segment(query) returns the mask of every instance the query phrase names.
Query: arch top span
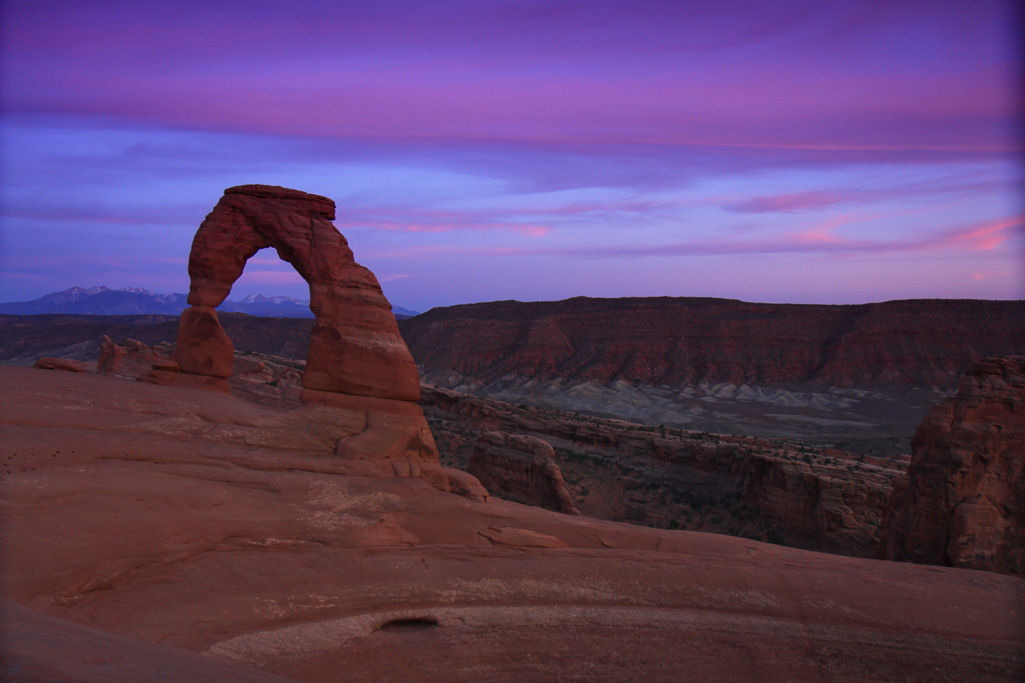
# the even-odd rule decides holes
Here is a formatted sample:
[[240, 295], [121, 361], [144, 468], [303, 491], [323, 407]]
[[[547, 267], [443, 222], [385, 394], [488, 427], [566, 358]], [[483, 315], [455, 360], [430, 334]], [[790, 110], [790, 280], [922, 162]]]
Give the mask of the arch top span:
[[306, 280], [310, 288], [310, 306], [315, 317], [303, 386], [309, 389], [361, 396], [416, 401], [419, 397], [419, 379], [416, 367], [400, 334], [391, 307], [373, 273], [356, 262], [347, 241], [334, 226], [335, 203], [329, 198], [291, 189], [262, 185], [244, 185], [229, 188], [200, 226], [193, 241], [188, 268], [190, 278], [189, 307], [181, 316], [176, 357], [184, 372], [215, 377], [230, 377], [233, 347], [217, 318], [215, 308], [226, 299], [235, 281], [240, 277], [248, 259], [263, 248], [271, 247]]

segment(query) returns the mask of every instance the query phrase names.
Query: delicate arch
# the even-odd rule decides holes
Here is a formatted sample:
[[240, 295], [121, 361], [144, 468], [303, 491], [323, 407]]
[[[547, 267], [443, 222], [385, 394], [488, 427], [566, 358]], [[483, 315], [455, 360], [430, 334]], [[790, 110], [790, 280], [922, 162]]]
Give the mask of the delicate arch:
[[201, 225], [192, 244], [188, 268], [190, 279], [189, 308], [182, 313], [175, 356], [183, 372], [216, 377], [229, 377], [232, 373], [233, 346], [220, 324], [215, 310], [226, 298], [249, 258], [262, 249], [270, 246], [306, 280], [310, 287], [311, 309], [315, 316], [303, 385], [307, 389], [416, 402], [419, 398], [419, 377], [410, 353], [401, 337], [391, 307], [373, 273], [356, 262], [346, 240], [331, 222], [335, 216], [335, 203], [328, 198], [285, 188], [260, 185], [230, 187]]

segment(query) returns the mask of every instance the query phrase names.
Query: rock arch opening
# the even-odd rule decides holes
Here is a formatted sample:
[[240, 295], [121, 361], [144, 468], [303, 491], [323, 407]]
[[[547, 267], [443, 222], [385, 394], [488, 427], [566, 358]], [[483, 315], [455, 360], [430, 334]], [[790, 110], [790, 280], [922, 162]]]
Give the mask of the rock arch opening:
[[271, 248], [308, 283], [314, 321], [303, 381], [303, 388], [326, 392], [415, 402], [419, 397], [419, 375], [400, 333], [394, 316], [374, 274], [356, 262], [344, 236], [334, 227], [335, 203], [328, 198], [290, 189], [261, 185], [247, 185], [229, 188], [195, 233], [187, 268], [190, 276], [189, 308], [182, 313], [175, 355], [182, 372], [212, 378], [231, 377], [234, 346], [218, 320], [216, 308], [223, 303], [251, 257], [263, 249]]

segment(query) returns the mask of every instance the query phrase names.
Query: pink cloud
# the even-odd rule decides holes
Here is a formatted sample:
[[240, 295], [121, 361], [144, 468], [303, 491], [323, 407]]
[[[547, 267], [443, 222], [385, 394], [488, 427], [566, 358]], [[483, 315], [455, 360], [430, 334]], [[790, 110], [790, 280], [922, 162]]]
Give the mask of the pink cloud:
[[743, 213], [781, 212], [791, 212], [826, 207], [849, 200], [848, 198], [838, 193], [827, 191], [810, 191], [798, 193], [782, 195], [758, 197], [742, 201], [723, 204], [723, 208], [732, 211]]
[[[998, 3], [972, 3], [970, 12], [954, 3], [918, 4], [892, 11], [881, 3], [806, 6], [781, 0], [758, 8], [702, 3], [554, 3], [527, 10], [491, 3], [436, 2], [399, 10], [387, 3], [295, 3], [287, 7], [261, 6], [239, 13], [216, 1], [141, 8], [127, 2], [69, 7], [66, 2], [8, 2], [6, 105], [13, 111], [93, 113], [149, 123], [217, 130], [368, 139], [494, 141], [594, 144], [681, 145], [838, 152], [999, 152], [1014, 148], [1005, 132], [1014, 123], [1013, 70], [990, 34], [1002, 18]], [[880, 40], [874, 31], [911, 29], [902, 41]]]
[[946, 248], [955, 247], [977, 251], [986, 251], [993, 250], [999, 247], [1012, 237], [1015, 228], [1020, 228], [1025, 225], [1025, 214], [1019, 214], [1007, 218], [991, 221], [945, 235], [939, 246]]
[[822, 222], [805, 231], [770, 239], [745, 239], [700, 240], [654, 245], [613, 245], [607, 246], [532, 248], [517, 247], [443, 248], [448, 252], [503, 256], [560, 255], [593, 258], [628, 258], [658, 256], [681, 256], [759, 254], [810, 254], [835, 255], [865, 253], [873, 254], [910, 253], [956, 249], [962, 251], [991, 251], [1003, 245], [1013, 234], [1013, 229], [1025, 225], [1025, 214], [947, 231], [933, 236], [900, 240], [851, 240], [833, 235], [832, 230], [841, 225], [854, 222], [851, 214]]
[[419, 233], [443, 233], [462, 230], [484, 232], [511, 232], [534, 237], [543, 237], [554, 230], [548, 226], [507, 222], [482, 222], [474, 221], [471, 216], [460, 222], [441, 222], [433, 223], [411, 222], [403, 222], [369, 219], [341, 222], [336, 221], [335, 225], [341, 229], [356, 227], [361, 228], [367, 227], [389, 231]]
[[836, 245], [849, 244], [845, 240], [834, 235], [832, 232], [835, 228], [852, 222], [855, 218], [855, 214], [844, 214], [846, 215], [830, 218], [804, 231], [792, 235], [792, 239], [799, 243], [828, 245], [826, 244]]

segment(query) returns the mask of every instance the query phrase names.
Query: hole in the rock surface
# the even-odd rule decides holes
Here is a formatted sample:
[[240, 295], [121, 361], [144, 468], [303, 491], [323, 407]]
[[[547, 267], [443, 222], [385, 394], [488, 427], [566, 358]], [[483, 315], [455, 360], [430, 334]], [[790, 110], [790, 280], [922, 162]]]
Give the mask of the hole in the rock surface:
[[437, 619], [430, 617], [419, 617], [421, 618], [396, 619], [383, 624], [377, 629], [380, 631], [413, 631], [424, 630], [439, 626]]

